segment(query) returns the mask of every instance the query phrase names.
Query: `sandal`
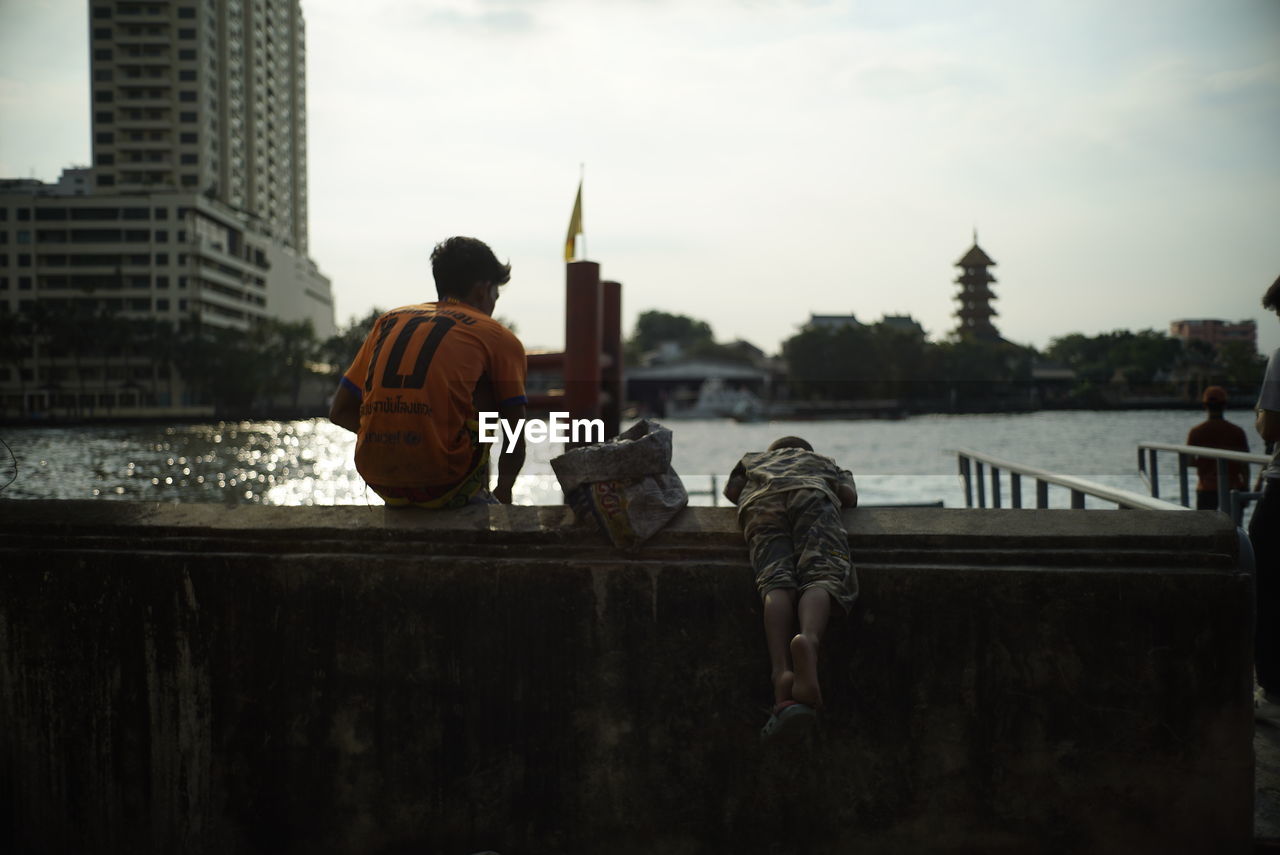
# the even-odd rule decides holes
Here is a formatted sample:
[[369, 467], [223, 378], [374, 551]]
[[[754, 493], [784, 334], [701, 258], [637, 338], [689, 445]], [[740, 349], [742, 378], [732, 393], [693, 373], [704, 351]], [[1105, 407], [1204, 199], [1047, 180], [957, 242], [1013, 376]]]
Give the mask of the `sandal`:
[[761, 731], [761, 739], [765, 742], [774, 742], [784, 744], [792, 744], [801, 740], [811, 732], [816, 724], [817, 714], [813, 708], [805, 704], [793, 701], [785, 701], [774, 707], [769, 719]]

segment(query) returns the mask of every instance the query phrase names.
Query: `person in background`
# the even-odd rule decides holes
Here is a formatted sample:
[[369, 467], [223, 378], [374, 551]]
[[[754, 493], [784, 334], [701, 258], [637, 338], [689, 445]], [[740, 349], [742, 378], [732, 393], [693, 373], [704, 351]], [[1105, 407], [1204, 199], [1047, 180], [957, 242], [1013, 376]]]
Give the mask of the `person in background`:
[[[1248, 452], [1248, 441], [1244, 429], [1224, 419], [1224, 411], [1227, 401], [1227, 392], [1220, 386], [1210, 386], [1203, 392], [1202, 401], [1207, 414], [1207, 419], [1193, 427], [1188, 434], [1185, 444], [1233, 451]], [[1211, 457], [1199, 457], [1194, 460], [1198, 475], [1196, 490], [1196, 510], [1218, 510], [1218, 461]], [[1248, 478], [1248, 465], [1232, 461], [1228, 465], [1229, 489], [1247, 490]]]
[[489, 246], [472, 237], [452, 237], [435, 246], [430, 259], [439, 301], [396, 308], [378, 319], [340, 382], [329, 414], [332, 422], [358, 434], [354, 457], [358, 472], [389, 506], [411, 506], [438, 509], [477, 504], [511, 503], [511, 492], [525, 455], [523, 435], [499, 456], [497, 486], [489, 492], [489, 444], [479, 442], [478, 413], [492, 411], [513, 427], [524, 418], [527, 360], [522, 344], [511, 331], [491, 317], [502, 286], [510, 280], [510, 265], [499, 262]]
[[[763, 608], [775, 703], [760, 736], [767, 741], [791, 742], [803, 737], [813, 726], [823, 698], [818, 678], [818, 649], [834, 601], [847, 614], [858, 595], [857, 580], [850, 562], [847, 533], [840, 509], [858, 505], [853, 476], [830, 458], [815, 453], [806, 439], [790, 436], [775, 440], [766, 451], [744, 454], [730, 475], [723, 494], [739, 507], [738, 516], [750, 553]], [[797, 616], [800, 632], [793, 635]]]
[[[1280, 347], [1269, 358], [1257, 405], [1255, 426], [1258, 434], [1275, 454], [1263, 472], [1263, 487], [1250, 522], [1249, 534], [1255, 557], [1256, 603], [1255, 658], [1256, 676], [1265, 701], [1272, 705], [1280, 704], [1280, 650], [1276, 647], [1280, 636], [1280, 450], [1275, 447], [1280, 438]], [[1262, 301], [1263, 307], [1280, 315], [1280, 276], [1265, 292]]]

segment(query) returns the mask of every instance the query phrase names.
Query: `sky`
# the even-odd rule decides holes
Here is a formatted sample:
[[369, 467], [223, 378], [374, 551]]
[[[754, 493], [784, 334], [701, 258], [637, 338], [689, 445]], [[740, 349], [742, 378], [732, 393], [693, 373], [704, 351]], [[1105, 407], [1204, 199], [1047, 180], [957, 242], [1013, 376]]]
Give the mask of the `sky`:
[[[743, 338], [772, 353], [813, 314], [847, 314], [872, 323], [886, 314], [912, 314], [936, 340], [954, 329], [956, 263], [974, 240], [995, 260], [996, 325], [1005, 339], [1042, 348], [1058, 335], [1167, 327], [1179, 318], [1256, 319], [1263, 352], [1280, 347], [1280, 321], [1260, 308], [1261, 293], [1280, 273], [1280, 3], [1270, 0], [830, 0], [302, 0], [307, 29], [310, 252], [332, 281], [339, 324], [366, 311], [434, 299], [428, 259], [433, 243], [456, 233], [480, 237], [514, 268], [495, 313], [514, 322], [527, 347], [563, 346], [564, 239], [581, 174], [587, 256], [623, 285], [624, 329], [645, 309], [706, 319], [721, 341]], [[90, 161], [86, 3], [80, 0], [0, 0], [0, 176], [55, 180], [62, 168]]]

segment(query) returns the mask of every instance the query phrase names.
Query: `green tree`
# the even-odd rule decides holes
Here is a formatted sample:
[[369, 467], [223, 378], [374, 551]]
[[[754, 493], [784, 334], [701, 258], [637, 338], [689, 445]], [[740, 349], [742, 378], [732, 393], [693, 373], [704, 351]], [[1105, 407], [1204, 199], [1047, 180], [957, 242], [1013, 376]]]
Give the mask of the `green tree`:
[[929, 383], [937, 380], [937, 364], [922, 333], [906, 331], [881, 323], [868, 326], [852, 325], [836, 328], [811, 328], [803, 330], [784, 343], [783, 350], [793, 395], [800, 398], [843, 400], [874, 398], [915, 399], [929, 394]]
[[1171, 378], [1179, 372], [1193, 384], [1202, 383], [1212, 372], [1213, 356], [1211, 350], [1202, 354], [1194, 348], [1187, 350], [1180, 341], [1160, 332], [1148, 329], [1136, 333], [1126, 330], [1116, 330], [1091, 337], [1076, 333], [1053, 339], [1045, 354], [1050, 358], [1074, 370], [1077, 376], [1077, 385], [1073, 393], [1081, 401], [1096, 403], [1101, 401], [1104, 390], [1119, 384], [1127, 390], [1152, 390], [1160, 384], [1162, 376]]
[[132, 390], [136, 388], [130, 373], [129, 359], [132, 337], [138, 334], [135, 321], [122, 318], [119, 310], [111, 307], [106, 301], [100, 301], [92, 307], [92, 314], [96, 343], [95, 355], [101, 359], [102, 383], [106, 386], [114, 385], [111, 381], [112, 360], [118, 359], [121, 376], [119, 388]]
[[335, 384], [354, 359], [360, 347], [378, 319], [386, 310], [375, 308], [362, 317], [355, 318], [319, 345], [319, 359], [327, 366], [326, 373]]
[[625, 354], [629, 364], [637, 364], [640, 356], [666, 343], [676, 343], [687, 353], [698, 346], [714, 345], [714, 336], [711, 328], [706, 322], [688, 317], [654, 310], [640, 313], [632, 335], [625, 344]]
[[1045, 354], [1052, 360], [1072, 369], [1076, 373], [1078, 382], [1101, 385], [1109, 382], [1113, 372], [1110, 366], [1109, 356], [1112, 338], [1121, 333], [1117, 332], [1094, 337], [1076, 333], [1051, 340]]
[[176, 362], [177, 368], [193, 392], [194, 399], [214, 406], [216, 411], [233, 413], [247, 411], [267, 384], [268, 366], [258, 350], [250, 332], [223, 328], [205, 323], [199, 315], [194, 315], [180, 327], [180, 345]]
[[30, 320], [24, 312], [11, 313], [7, 311], [0, 313], [0, 362], [10, 366], [19, 385], [21, 404], [19, 408], [20, 412], [25, 412], [27, 404], [26, 389], [26, 362], [30, 355], [33, 342], [33, 330]]
[[1113, 376], [1119, 373], [1130, 387], [1149, 386], [1156, 381], [1159, 374], [1173, 372], [1183, 348], [1182, 342], [1163, 333], [1148, 329], [1133, 333], [1126, 331], [1112, 334], [1109, 361], [1113, 369]]
[[1266, 366], [1267, 359], [1259, 354], [1251, 343], [1240, 341], [1231, 341], [1221, 344], [1218, 350], [1217, 360], [1222, 369], [1224, 385], [1242, 389], [1254, 390], [1261, 384]]
[[1216, 375], [1219, 370], [1217, 365], [1218, 355], [1212, 345], [1202, 340], [1193, 339], [1186, 342], [1182, 350], [1178, 364], [1179, 372], [1183, 380], [1184, 396], [1190, 400], [1198, 400], [1207, 386], [1214, 384]]
[[847, 326], [836, 329], [824, 328], [807, 328], [783, 343], [783, 352], [788, 368], [788, 376], [794, 397], [803, 399], [848, 400], [876, 397], [874, 386], [881, 373], [874, 335], [870, 328], [862, 326]]
[[736, 343], [723, 344], [712, 341], [699, 341], [688, 348], [685, 352], [686, 356], [709, 359], [716, 361], [750, 365], [755, 363], [755, 355]]
[[[171, 321], [158, 318], [150, 318], [133, 322], [133, 333], [130, 345], [132, 351], [142, 357], [149, 366], [148, 394], [153, 404], [160, 401], [159, 384], [160, 380], [169, 381], [173, 365], [179, 349], [179, 340], [177, 330]], [[172, 385], [166, 391], [165, 400], [172, 404]]]
[[261, 344], [261, 357], [265, 363], [262, 391], [272, 395], [282, 393], [287, 395], [293, 407], [297, 409], [304, 380], [320, 355], [319, 343], [316, 338], [311, 320], [288, 322], [269, 318], [255, 322], [254, 330]]
[[876, 362], [879, 367], [878, 397], [911, 400], [927, 395], [931, 363], [929, 357], [929, 348], [922, 331], [909, 331], [877, 323], [871, 329]]
[[1030, 382], [1032, 366], [1036, 354], [1033, 349], [1005, 341], [989, 341], [967, 338], [939, 343], [933, 346], [932, 361], [940, 386], [951, 405], [960, 408], [1015, 403], [1021, 405], [1026, 384]]
[[[31, 322], [39, 355], [44, 357], [43, 382], [40, 386], [48, 393], [51, 409], [60, 405], [69, 412], [79, 412], [81, 401], [80, 394], [67, 394], [65, 383], [69, 380], [74, 381], [83, 395], [82, 359], [97, 343], [94, 336], [85, 334], [89, 318], [77, 302], [63, 299], [36, 300], [27, 313]], [[65, 402], [68, 398], [72, 401], [69, 407]], [[39, 369], [39, 357], [35, 361]]]

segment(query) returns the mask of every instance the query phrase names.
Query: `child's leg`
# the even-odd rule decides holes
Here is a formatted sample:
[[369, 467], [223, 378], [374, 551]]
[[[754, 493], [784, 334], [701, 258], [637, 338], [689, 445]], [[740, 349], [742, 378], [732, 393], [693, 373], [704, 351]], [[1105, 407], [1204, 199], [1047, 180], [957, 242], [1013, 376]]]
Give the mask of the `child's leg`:
[[812, 587], [807, 589], [800, 595], [798, 609], [800, 625], [800, 633], [791, 638], [788, 646], [794, 669], [792, 695], [796, 701], [816, 707], [822, 706], [822, 695], [818, 677], [818, 649], [830, 615], [831, 598], [823, 588]]
[[792, 588], [776, 588], [766, 593], [763, 606], [765, 634], [771, 663], [771, 680], [773, 685], [776, 705], [792, 698], [792, 685], [795, 678], [790, 659], [790, 643], [794, 625], [796, 591]]
[[787, 507], [799, 553], [797, 575], [800, 589], [798, 607], [800, 631], [791, 641], [789, 647], [795, 673], [793, 696], [798, 701], [816, 707], [822, 705], [822, 694], [818, 678], [819, 647], [831, 613], [833, 600], [847, 611], [856, 595], [856, 588], [851, 587], [852, 578], [848, 550], [848, 538], [839, 509], [819, 491], [795, 491]]
[[742, 523], [755, 574], [755, 581], [763, 603], [763, 619], [771, 667], [771, 676], [776, 704], [791, 699], [791, 684], [794, 678], [789, 655], [789, 644], [795, 623], [796, 585], [793, 542], [782, 499], [777, 496], [764, 496], [742, 512]]

